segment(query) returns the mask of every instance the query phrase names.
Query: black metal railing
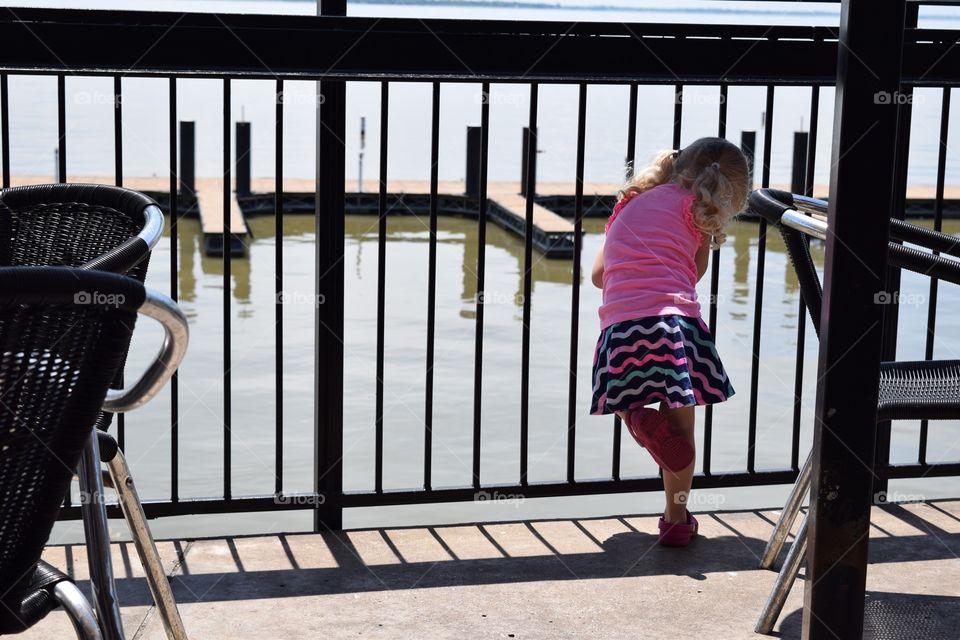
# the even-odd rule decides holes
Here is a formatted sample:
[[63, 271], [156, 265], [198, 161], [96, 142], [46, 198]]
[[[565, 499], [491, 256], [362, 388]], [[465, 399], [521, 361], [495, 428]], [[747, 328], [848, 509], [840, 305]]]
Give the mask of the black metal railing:
[[[313, 508], [318, 526], [340, 527], [342, 508], [473, 500], [484, 490], [537, 497], [659, 490], [659, 477], [622, 477], [620, 447], [622, 424], [615, 418], [610, 478], [583, 480], [575, 477], [582, 228], [584, 217], [584, 158], [588, 83], [614, 83], [629, 86], [629, 130], [625, 157], [635, 158], [639, 87], [650, 85], [672, 85], [675, 94], [673, 147], [680, 147], [685, 86], [719, 86], [718, 136], [727, 136], [727, 97], [730, 86], [765, 86], [765, 118], [758, 186], [769, 186], [774, 104], [777, 86], [811, 87], [803, 191], [813, 195], [820, 88], [834, 85], [837, 44], [832, 28], [795, 27], [516, 22], [229, 15], [23, 9], [0, 16], [0, 127], [3, 187], [10, 186], [8, 77], [19, 74], [54, 74], [58, 79], [59, 180], [67, 179], [65, 76], [106, 75], [113, 78], [115, 180], [122, 186], [122, 79], [137, 75], [169, 78], [169, 194], [183, 190], [177, 164], [177, 87], [181, 77], [211, 77], [223, 80], [223, 363], [222, 494], [207, 498], [181, 498], [179, 377], [171, 381], [170, 496], [144, 504], [148, 516]], [[521, 471], [515, 483], [493, 485], [483, 482], [480, 456], [483, 372], [488, 162], [491, 103], [487, 98], [491, 82], [525, 83], [530, 89], [528, 167], [535, 167], [539, 86], [558, 82], [578, 85], [569, 365], [565, 478], [551, 482], [529, 482], [531, 346], [532, 233], [524, 233], [519, 454]], [[383, 487], [384, 344], [385, 322], [388, 117], [381, 117], [377, 287], [374, 490], [343, 491], [344, 177], [345, 84], [349, 80], [380, 81], [381, 114], [389, 113], [391, 82], [431, 82], [429, 230], [422, 486], [391, 491]], [[276, 93], [275, 228], [275, 383], [274, 494], [239, 496], [232, 490], [232, 411], [230, 283], [231, 82], [248, 78], [273, 79]], [[476, 199], [477, 252], [472, 421], [472, 482], [467, 486], [437, 488], [433, 483], [434, 369], [436, 322], [439, 127], [442, 82], [482, 82], [479, 195]], [[316, 249], [317, 293], [327, 302], [316, 310], [315, 458], [315, 491], [286, 500], [284, 477], [283, 304], [279, 301], [284, 289], [283, 212], [285, 204], [283, 152], [285, 80], [319, 80], [321, 93], [317, 146]], [[702, 466], [693, 483], [697, 488], [781, 484], [795, 480], [800, 459], [801, 402], [806, 309], [799, 299], [793, 419], [789, 468], [758, 468], [756, 456], [767, 225], [759, 222], [745, 469], [719, 474], [712, 470], [714, 408], [706, 407]], [[905, 40], [904, 88], [942, 87], [943, 102], [933, 226], [942, 225], [950, 91], [960, 80], [960, 32], [910, 29]], [[960, 464], [929, 464], [926, 457], [927, 425], [921, 426], [917, 463], [886, 468], [881, 474], [895, 478], [960, 474]], [[178, 298], [178, 222], [185, 213], [177, 197], [170, 197], [170, 296]], [[717, 333], [720, 251], [711, 255], [709, 325]], [[937, 286], [931, 282], [926, 357], [932, 358]], [[532, 230], [534, 198], [526, 198], [525, 227]], [[536, 175], [533, 169], [525, 175], [526, 194], [535, 193]], [[898, 168], [906, 188], [906, 154]], [[78, 508], [67, 508], [64, 517], [79, 517]], [[117, 433], [123, 447], [125, 426], [121, 420]], [[404, 51], [385, 61], [383, 51]], [[909, 100], [896, 108], [909, 111]]]

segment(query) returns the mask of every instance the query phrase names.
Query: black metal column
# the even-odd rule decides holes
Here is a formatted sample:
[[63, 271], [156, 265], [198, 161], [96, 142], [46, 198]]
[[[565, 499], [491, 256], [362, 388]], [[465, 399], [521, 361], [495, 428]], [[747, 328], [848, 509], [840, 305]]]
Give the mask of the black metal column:
[[[343, 263], [345, 236], [344, 218], [345, 196], [345, 82], [340, 80], [322, 80], [317, 83], [317, 102], [316, 252], [316, 288], [315, 407], [315, 491], [319, 500], [313, 515], [315, 531], [342, 529], [342, 458], [344, 335], [344, 272]], [[318, 0], [319, 15], [346, 15], [346, 0]]]
[[[906, 196], [912, 114], [913, 87], [901, 87], [895, 101], [891, 100], [898, 112], [897, 147], [893, 201], [893, 217], [903, 220], [905, 216]], [[887, 268], [885, 292], [887, 292], [883, 322], [881, 360], [896, 360], [899, 308], [899, 293], [901, 286], [901, 271], [897, 268]], [[878, 423], [875, 464], [878, 476], [874, 481], [873, 495], [875, 504], [885, 503], [888, 489], [887, 468], [889, 464], [891, 440], [891, 421], [883, 421]], [[917, 28], [919, 5], [911, 2], [907, 5], [906, 24], [907, 28]]]
[[854, 639], [862, 636], [869, 524], [872, 495], [883, 305], [877, 302], [884, 285], [896, 159], [897, 109], [885, 95], [895, 95], [898, 90], [906, 9], [905, 0], [878, 3], [867, 0], [844, 0], [842, 5], [828, 222], [831, 231], [827, 239], [814, 440], [809, 544], [803, 627], [804, 639]]

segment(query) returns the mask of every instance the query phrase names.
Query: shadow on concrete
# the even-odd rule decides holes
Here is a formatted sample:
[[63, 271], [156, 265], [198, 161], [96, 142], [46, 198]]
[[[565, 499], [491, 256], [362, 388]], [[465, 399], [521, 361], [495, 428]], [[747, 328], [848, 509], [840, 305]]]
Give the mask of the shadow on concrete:
[[[597, 518], [617, 522], [626, 530], [599, 540], [583, 525], [592, 519], [558, 521], [570, 523], [578, 530], [570, 537], [579, 551], [572, 553], [560, 551], [533, 525], [557, 521], [499, 523], [523, 527], [536, 541], [537, 552], [512, 556], [490, 532], [498, 523], [451, 526], [474, 528], [495, 549], [494, 557], [460, 558], [441, 536], [446, 526], [362, 530], [365, 534], [377, 536], [392, 557], [383, 562], [368, 564], [350, 536], [360, 530], [315, 534], [323, 540], [310, 543], [331, 559], [322, 569], [301, 567], [286, 535], [273, 536], [287, 557], [277, 556], [277, 570], [250, 570], [245, 568], [236, 544], [244, 537], [226, 538], [215, 567], [192, 568], [190, 543], [175, 542], [180, 562], [180, 573], [171, 579], [179, 603], [278, 598], [422, 588], [648, 576], [686, 576], [695, 580], [707, 580], [707, 574], [756, 570], [764, 546], [768, 520], [756, 511], [757, 520], [748, 526], [752, 535], [743, 535], [734, 524], [736, 520], [723, 513], [702, 514], [701, 526], [710, 521], [710, 532], [724, 531], [722, 535], [701, 535], [686, 550], [660, 547], [655, 533], [636, 529], [626, 518]], [[954, 559], [960, 555], [960, 535], [934, 528], [928, 521], [898, 506], [883, 508], [926, 534], [871, 539], [870, 562], [877, 563]], [[390, 536], [405, 530], [419, 531], [425, 541], [443, 548], [443, 560], [407, 561]], [[127, 577], [116, 580], [124, 606], [151, 604], [144, 579]], [[800, 622], [785, 617], [782, 632], [786, 638]]]

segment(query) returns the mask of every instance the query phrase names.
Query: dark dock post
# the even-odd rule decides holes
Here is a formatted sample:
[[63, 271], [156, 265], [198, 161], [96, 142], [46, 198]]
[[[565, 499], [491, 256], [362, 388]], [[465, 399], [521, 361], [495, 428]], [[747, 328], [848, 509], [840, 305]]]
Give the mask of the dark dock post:
[[741, 142], [740, 147], [747, 159], [750, 176], [754, 176], [754, 156], [756, 144], [756, 131], [741, 131]]
[[237, 122], [235, 135], [236, 139], [236, 193], [239, 195], [249, 195], [251, 192], [251, 159], [250, 155], [251, 147], [251, 122]]
[[898, 117], [898, 108], [881, 96], [897, 95], [901, 85], [901, 69], [907, 0], [892, 0], [880, 3], [869, 0], [844, 0], [841, 8], [828, 220], [820, 343], [810, 491], [809, 532], [802, 629], [803, 640], [861, 638], [863, 633], [871, 506], [874, 501], [875, 446], [877, 435], [877, 408], [882, 348], [883, 302], [890, 223], [897, 199], [890, 185], [896, 184], [897, 132], [906, 122]]
[[808, 132], [799, 132], [794, 132], [793, 154], [791, 180], [791, 192], [797, 194], [804, 194], [806, 183], [806, 160], [809, 137]]
[[469, 196], [478, 197], [480, 194], [480, 189], [479, 182], [481, 146], [481, 127], [467, 127], [466, 162], [465, 193]]
[[181, 194], [192, 198], [196, 192], [195, 177], [195, 123], [191, 121], [180, 121], [179, 126], [180, 131], [179, 184], [178, 189]]
[[[536, 134], [535, 128], [532, 133], [529, 127], [523, 127], [522, 134], [521, 180], [520, 185], [520, 195], [527, 197], [526, 189], [528, 180], [528, 168], [533, 174], [535, 181], [536, 171], [536, 155], [537, 151]], [[532, 156], [529, 152], [531, 145], [534, 147]], [[531, 162], [532, 166], [528, 167], [528, 158], [532, 158]], [[528, 195], [535, 196], [535, 193]]]

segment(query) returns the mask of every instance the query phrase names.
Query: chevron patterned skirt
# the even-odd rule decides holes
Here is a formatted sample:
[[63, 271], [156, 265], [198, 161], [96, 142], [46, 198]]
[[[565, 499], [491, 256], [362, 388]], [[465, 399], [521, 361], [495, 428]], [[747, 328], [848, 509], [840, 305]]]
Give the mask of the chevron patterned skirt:
[[634, 409], [662, 401], [672, 408], [695, 405], [706, 405], [724, 401], [735, 393], [720, 360], [710, 331], [701, 318], [668, 315], [647, 317], [616, 323], [602, 331], [596, 347], [593, 369], [591, 414], [598, 415]]

